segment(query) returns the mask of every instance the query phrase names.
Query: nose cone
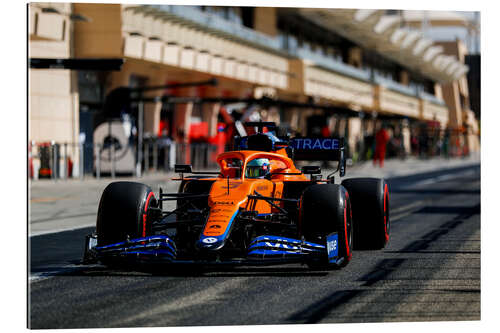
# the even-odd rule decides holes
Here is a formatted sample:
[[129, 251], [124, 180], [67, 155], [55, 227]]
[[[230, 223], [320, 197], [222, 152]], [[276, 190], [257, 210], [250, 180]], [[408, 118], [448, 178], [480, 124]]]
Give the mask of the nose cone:
[[229, 237], [233, 224], [239, 210], [239, 207], [234, 205], [221, 205], [219, 204], [212, 207], [204, 229], [196, 245], [200, 249], [217, 250], [223, 247], [227, 238]]
[[225, 239], [220, 237], [213, 237], [209, 236], [209, 237], [202, 235], [198, 241], [197, 241], [196, 245], [198, 249], [213, 250], [217, 250], [223, 247], [224, 243], [225, 243]]

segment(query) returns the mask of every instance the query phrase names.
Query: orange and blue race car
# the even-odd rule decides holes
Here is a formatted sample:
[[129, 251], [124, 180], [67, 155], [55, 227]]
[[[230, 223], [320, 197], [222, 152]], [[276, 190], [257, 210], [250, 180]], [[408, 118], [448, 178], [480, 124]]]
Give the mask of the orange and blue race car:
[[[352, 178], [335, 185], [333, 174], [337, 172], [343, 178], [346, 168], [343, 139], [277, 136], [275, 123], [245, 123], [256, 130], [256, 134], [235, 138], [235, 150], [222, 153], [216, 158], [221, 170], [214, 172], [193, 172], [190, 165], [175, 165], [180, 185], [177, 193], [165, 193], [160, 189], [157, 196], [147, 185], [134, 182], [113, 182], [104, 189], [99, 205], [95, 233], [86, 237], [84, 263], [100, 262], [107, 265], [115, 265], [120, 263], [261, 265], [296, 262], [306, 264], [310, 267], [325, 269], [345, 266], [350, 262], [354, 249], [383, 249], [388, 242], [390, 230], [388, 186], [382, 178]], [[320, 166], [307, 165], [297, 170], [294, 161], [338, 161], [337, 170], [323, 179]], [[175, 209], [169, 211], [164, 209], [166, 201], [175, 201]]]

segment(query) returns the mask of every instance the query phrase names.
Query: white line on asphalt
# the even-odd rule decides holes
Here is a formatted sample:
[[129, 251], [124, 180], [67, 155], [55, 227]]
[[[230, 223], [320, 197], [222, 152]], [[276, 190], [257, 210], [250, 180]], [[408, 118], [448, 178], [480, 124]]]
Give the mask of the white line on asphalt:
[[476, 173], [475, 172], [475, 170], [470, 170], [463, 172], [459, 173], [447, 174], [416, 182], [416, 183], [411, 184], [411, 186], [418, 186], [432, 184], [437, 182], [444, 181], [461, 177]]
[[[415, 208], [421, 207], [427, 200], [419, 200], [407, 205], [393, 209], [391, 211], [391, 216], [390, 218], [393, 222], [409, 215], [415, 212]], [[436, 177], [420, 181], [404, 187], [407, 188], [422, 185], [426, 185], [438, 182], [465, 176], [472, 174], [475, 174], [476, 171], [472, 170], [468, 170], [457, 174], [449, 174]], [[394, 217], [392, 214], [396, 214]]]
[[51, 278], [53, 275], [67, 271], [65, 270], [57, 270], [59, 271], [51, 272], [38, 272], [30, 275], [29, 278], [29, 282], [32, 283], [37, 282]]
[[[132, 316], [128, 317], [125, 319], [120, 319], [118, 322], [110, 323], [109, 327], [116, 327], [117, 325], [126, 326], [142, 319], [149, 318], [164, 318], [169, 315], [178, 318], [182, 313], [180, 310], [193, 307], [200, 304], [209, 305], [222, 301], [225, 292], [239, 289], [244, 287], [246, 282], [251, 278], [234, 278], [219, 283], [215, 285], [186, 296], [174, 299], [164, 299], [163, 302], [154, 307], [153, 303], [147, 310]], [[230, 297], [230, 293], [225, 297]]]
[[56, 275], [63, 273], [67, 273], [83, 267], [87, 269], [89, 268], [100, 267], [100, 265], [88, 265], [88, 264], [84, 266], [81, 265], [72, 264], [68, 265], [62, 266], [50, 271], [32, 273], [29, 277], [29, 281], [30, 283], [37, 282], [51, 278], [55, 276]]
[[391, 210], [390, 213], [397, 213], [413, 209], [414, 208], [422, 206], [425, 202], [425, 200], [420, 200], [416, 201], [407, 205], [396, 208]]
[[[407, 205], [400, 207], [397, 208], [390, 211], [390, 222], [394, 222], [405, 217], [414, 213], [417, 209], [422, 207], [427, 201], [425, 200], [419, 200]], [[392, 215], [395, 214], [397, 215]]]
[[455, 175], [442, 175], [444, 176], [440, 176], [424, 180], [417, 182], [412, 184], [412, 186], [416, 186], [427, 185], [435, 183], [441, 181], [449, 180], [450, 179], [458, 177]]
[[90, 227], [95, 227], [95, 221], [94, 223], [77, 226], [65, 227], [56, 229], [40, 231], [38, 232], [29, 232], [29, 236], [32, 237], [50, 234], [58, 233], [68, 231], [72, 231], [80, 229], [82, 229]]
[[390, 219], [391, 223], [401, 219], [404, 217], [408, 216], [412, 214], [413, 214], [414, 211], [412, 209], [411, 211], [405, 212], [395, 216], [391, 216]]

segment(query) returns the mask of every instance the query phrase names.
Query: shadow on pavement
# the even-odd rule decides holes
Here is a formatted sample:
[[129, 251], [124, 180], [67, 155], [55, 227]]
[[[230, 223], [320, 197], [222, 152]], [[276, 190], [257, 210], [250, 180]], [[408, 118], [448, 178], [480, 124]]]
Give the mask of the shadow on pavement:
[[317, 323], [327, 316], [331, 311], [340, 305], [344, 304], [349, 301], [353, 298], [358, 296], [364, 292], [363, 290], [342, 290], [340, 291], [336, 291], [330, 294], [306, 308], [294, 314], [287, 319], [287, 321], [298, 323], [308, 324]]
[[[423, 252], [427, 253], [426, 249], [433, 243], [457, 227], [464, 223], [467, 218], [480, 213], [480, 205], [470, 207], [423, 207], [419, 213], [440, 214], [455, 214], [456, 216], [452, 219], [447, 221], [418, 239], [398, 251], [383, 251], [386, 253], [408, 253]], [[371, 289], [354, 289], [337, 291], [328, 295], [317, 302], [297, 312], [288, 318], [288, 321], [295, 323], [317, 323], [324, 319], [335, 309], [356, 297], [361, 296], [366, 293]], [[412, 258], [396, 258], [392, 259], [382, 259], [368, 273], [356, 280], [362, 282], [361, 287], [367, 288], [375, 286], [379, 281], [386, 280], [391, 274], [399, 269], [403, 264], [409, 260], [415, 260]], [[464, 293], [478, 293], [481, 291], [473, 290], [463, 290]], [[475, 254], [480, 254], [480, 252], [474, 251], [469, 251]], [[464, 253], [463, 252], [456, 251], [456, 253]], [[450, 252], [455, 253], [455, 251]]]

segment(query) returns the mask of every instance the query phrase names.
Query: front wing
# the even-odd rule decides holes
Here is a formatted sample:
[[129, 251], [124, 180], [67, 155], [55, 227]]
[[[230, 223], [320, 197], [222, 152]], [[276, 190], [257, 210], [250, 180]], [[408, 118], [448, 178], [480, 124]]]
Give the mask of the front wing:
[[271, 265], [289, 263], [304, 263], [316, 259], [320, 260], [326, 258], [330, 264], [338, 265], [340, 261], [336, 244], [332, 245], [337, 238], [337, 233], [327, 236], [327, 244], [323, 245], [296, 239], [269, 235], [260, 236], [253, 239], [248, 247], [246, 257], [219, 261], [193, 258], [189, 260], [178, 260], [175, 242], [168, 235], [160, 235], [143, 237], [103, 246], [97, 246], [97, 239], [95, 235], [86, 236], [85, 250], [83, 263], [94, 263], [100, 261], [125, 261], [134, 263], [161, 264], [188, 264], [211, 265]]

